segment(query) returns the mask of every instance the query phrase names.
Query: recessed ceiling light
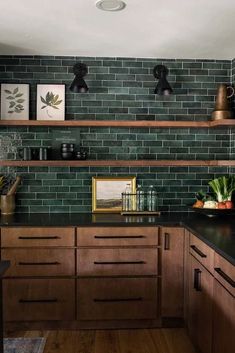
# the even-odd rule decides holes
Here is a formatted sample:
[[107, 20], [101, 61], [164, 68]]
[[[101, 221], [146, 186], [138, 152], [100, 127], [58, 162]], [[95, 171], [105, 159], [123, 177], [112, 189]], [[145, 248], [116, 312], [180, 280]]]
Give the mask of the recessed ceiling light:
[[123, 10], [126, 6], [126, 5], [123, 1], [119, 0], [98, 0], [96, 3], [96, 7], [99, 9], [106, 11], [119, 11]]

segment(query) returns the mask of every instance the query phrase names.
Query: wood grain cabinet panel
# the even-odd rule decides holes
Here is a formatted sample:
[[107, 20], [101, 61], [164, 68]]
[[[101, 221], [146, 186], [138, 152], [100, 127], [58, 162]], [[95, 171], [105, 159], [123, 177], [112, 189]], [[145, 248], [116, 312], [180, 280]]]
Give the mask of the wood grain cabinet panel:
[[69, 279], [4, 279], [3, 282], [4, 310], [4, 321], [42, 321], [75, 320], [75, 280]]
[[120, 275], [125, 276], [148, 275], [158, 275], [158, 256], [157, 249], [135, 248], [123, 249], [125, 248], [98, 249], [94, 249], [80, 249], [77, 253], [77, 272], [79, 276], [118, 276]]
[[78, 246], [116, 246], [157, 246], [159, 243], [158, 235], [159, 231], [158, 227], [143, 227], [82, 227], [77, 228], [77, 242]]
[[[216, 252], [215, 254], [214, 271], [214, 275], [217, 280], [235, 297], [235, 266], [234, 266], [225, 259], [218, 254]], [[234, 314], [235, 316], [235, 311]]]
[[214, 303], [213, 314], [214, 312], [213, 329], [214, 334], [213, 337], [213, 353], [230, 353], [234, 351], [235, 343], [235, 297], [230, 293], [215, 279], [214, 282]]
[[192, 234], [190, 234], [190, 253], [212, 274], [214, 273], [214, 250], [202, 241]]
[[3, 249], [1, 252], [2, 260], [10, 260], [11, 264], [10, 268], [6, 271], [6, 276], [11, 277], [13, 276], [18, 277], [31, 276], [35, 277], [40, 276], [71, 276], [75, 275], [75, 249], [37, 249], [35, 248], [31, 249], [27, 249], [17, 248], [15, 249]]
[[162, 304], [161, 311], [163, 317], [168, 317], [183, 318], [184, 300], [184, 229], [175, 227], [165, 227], [161, 229], [162, 260], [162, 275], [161, 298]]
[[53, 246], [51, 247], [66, 246], [75, 246], [75, 228], [57, 228], [53, 227], [49, 228], [41, 227], [12, 227], [6, 228], [2, 227], [1, 230], [1, 247], [35, 247], [46, 247]]
[[156, 319], [158, 315], [157, 298], [157, 279], [149, 278], [122, 278], [88, 279], [78, 279], [78, 316], [80, 320], [124, 320], [147, 319]]
[[198, 349], [200, 353], [211, 353], [212, 345], [212, 328], [213, 306], [213, 285], [214, 277], [192, 256], [190, 256], [189, 281], [189, 292], [188, 315], [188, 327], [190, 336], [193, 342]]

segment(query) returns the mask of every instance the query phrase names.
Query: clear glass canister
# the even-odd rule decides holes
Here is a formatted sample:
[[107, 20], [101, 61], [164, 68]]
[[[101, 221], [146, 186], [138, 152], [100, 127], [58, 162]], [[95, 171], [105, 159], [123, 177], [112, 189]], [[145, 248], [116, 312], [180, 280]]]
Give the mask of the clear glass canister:
[[125, 211], [131, 211], [132, 209], [132, 195], [133, 197], [132, 193], [131, 184], [127, 184], [125, 190], [125, 191], [122, 195], [122, 210]]
[[157, 193], [153, 186], [154, 185], [150, 185], [147, 191], [147, 211], [154, 212], [152, 211], [157, 211]]
[[142, 212], [140, 211], [144, 211], [145, 207], [145, 197], [144, 192], [141, 185], [138, 185], [136, 191], [136, 210]]

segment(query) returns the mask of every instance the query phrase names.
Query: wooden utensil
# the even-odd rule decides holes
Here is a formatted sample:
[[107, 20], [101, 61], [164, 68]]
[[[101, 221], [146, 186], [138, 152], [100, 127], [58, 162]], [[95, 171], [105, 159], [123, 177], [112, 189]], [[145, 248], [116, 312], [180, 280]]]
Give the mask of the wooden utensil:
[[7, 196], [15, 194], [17, 188], [21, 180], [21, 177], [19, 176], [17, 176], [15, 181], [8, 191], [6, 195], [9, 195]]

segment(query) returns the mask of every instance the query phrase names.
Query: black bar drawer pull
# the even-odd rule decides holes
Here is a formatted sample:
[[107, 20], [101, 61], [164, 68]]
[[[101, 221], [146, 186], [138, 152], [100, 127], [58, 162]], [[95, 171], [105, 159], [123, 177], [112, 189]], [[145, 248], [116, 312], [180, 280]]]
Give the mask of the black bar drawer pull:
[[199, 269], [194, 269], [194, 289], [197, 291], [201, 291], [201, 270]]
[[198, 249], [195, 245], [192, 245], [190, 246], [200, 257], [205, 258], [208, 256], [206, 255]]
[[221, 270], [221, 268], [215, 268], [215, 271], [229, 284], [234, 288], [235, 288], [235, 281], [233, 281], [233, 279], [229, 277], [226, 273]]
[[35, 265], [60, 265], [60, 263], [58, 262], [19, 262], [18, 265], [28, 266]]
[[54, 298], [50, 299], [21, 299], [20, 298], [19, 303], [54, 303], [58, 302], [58, 299]]
[[103, 298], [105, 299], [94, 298], [93, 301], [96, 302], [124, 302], [129, 301], [127, 302], [134, 301], [141, 301], [144, 299], [141, 297], [135, 297], [137, 298], [133, 297], [135, 298], [112, 298], [108, 299], [107, 297], [107, 299]]
[[47, 240], [62, 239], [58, 236], [19, 236], [18, 239], [23, 240]]
[[94, 238], [97, 239], [138, 239], [145, 238], [145, 236], [144, 235], [130, 236], [120, 236], [122, 235], [114, 236], [110, 236], [112, 235], [106, 236], [101, 236], [95, 235]]
[[94, 264], [97, 265], [121, 265], [138, 264], [144, 264], [147, 262], [143, 261], [95, 261]]
[[170, 234], [168, 233], [164, 233], [164, 250], [170, 250]]

